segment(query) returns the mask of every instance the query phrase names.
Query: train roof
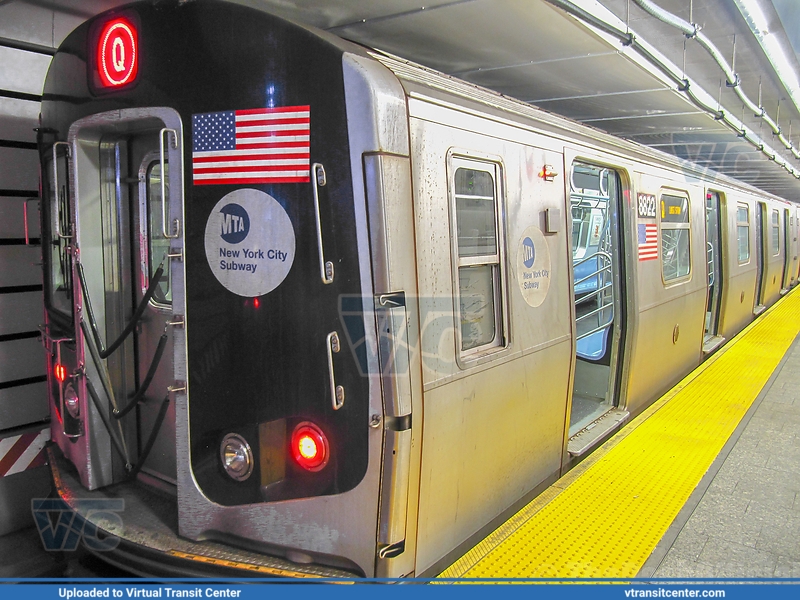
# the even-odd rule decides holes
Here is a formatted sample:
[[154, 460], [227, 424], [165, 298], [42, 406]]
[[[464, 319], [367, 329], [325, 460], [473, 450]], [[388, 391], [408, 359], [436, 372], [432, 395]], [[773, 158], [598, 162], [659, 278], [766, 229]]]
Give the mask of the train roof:
[[614, 136], [595, 127], [581, 123], [487, 88], [476, 85], [380, 50], [368, 50], [369, 54], [393, 72], [402, 82], [409, 97], [434, 98], [451, 102], [455, 100], [462, 105], [512, 122], [516, 125], [530, 128], [546, 135], [562, 138], [570, 138], [579, 144], [599, 146], [605, 151], [632, 160], [649, 162], [694, 176], [703, 181], [734, 188], [744, 192], [784, 202], [788, 200], [703, 166], [637, 142]]

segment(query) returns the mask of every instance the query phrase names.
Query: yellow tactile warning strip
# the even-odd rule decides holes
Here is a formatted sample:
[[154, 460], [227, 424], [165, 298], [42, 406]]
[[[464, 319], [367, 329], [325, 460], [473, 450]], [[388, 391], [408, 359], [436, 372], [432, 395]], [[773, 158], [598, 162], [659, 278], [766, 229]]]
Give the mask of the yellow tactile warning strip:
[[544, 578], [634, 578], [686, 502], [780, 362], [800, 330], [800, 293], [796, 290], [786, 296], [590, 457], [513, 517], [439, 576], [445, 578], [481, 579]]

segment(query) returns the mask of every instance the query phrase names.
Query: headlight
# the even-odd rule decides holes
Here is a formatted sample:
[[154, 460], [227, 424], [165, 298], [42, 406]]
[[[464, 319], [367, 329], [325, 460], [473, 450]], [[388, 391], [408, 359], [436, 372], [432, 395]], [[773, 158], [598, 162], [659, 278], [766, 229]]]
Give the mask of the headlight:
[[223, 439], [220, 448], [220, 457], [224, 468], [227, 474], [236, 481], [244, 481], [252, 474], [254, 466], [253, 454], [249, 445], [243, 437], [237, 434], [232, 433], [226, 435]]

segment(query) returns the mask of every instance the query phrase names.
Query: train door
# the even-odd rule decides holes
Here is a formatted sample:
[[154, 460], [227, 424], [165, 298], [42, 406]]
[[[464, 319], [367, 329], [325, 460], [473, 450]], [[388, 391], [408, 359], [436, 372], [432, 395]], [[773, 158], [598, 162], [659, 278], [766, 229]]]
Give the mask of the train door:
[[[169, 357], [173, 356], [173, 337], [168, 334], [172, 320], [172, 290], [169, 266], [170, 228], [162, 226], [162, 209], [170, 199], [169, 176], [169, 161], [162, 159], [158, 136], [162, 136], [161, 145], [171, 143], [172, 135], [160, 130], [138, 134], [119, 141], [130, 151], [129, 162], [134, 181], [130, 186], [131, 200], [131, 270], [129, 284], [135, 307], [145, 302], [146, 307], [135, 337], [135, 389], [140, 391], [146, 384], [143, 400], [138, 406], [138, 439], [145, 444], [152, 433], [154, 437], [141, 472], [176, 485], [175, 449], [175, 407], [165, 399], [174, 378]], [[152, 291], [150, 300], [145, 300], [151, 285]], [[163, 417], [158, 417], [162, 410], [166, 411]], [[134, 391], [129, 387], [128, 395]]]
[[720, 210], [721, 206], [720, 194], [709, 190], [706, 195], [706, 237], [707, 281], [708, 288], [703, 351], [707, 353], [712, 351], [720, 345], [724, 340], [718, 333], [723, 280], [722, 271], [721, 232]]
[[176, 481], [174, 404], [168, 401], [169, 389], [175, 379], [173, 333], [182, 320], [175, 317], [172, 303], [173, 291], [183, 285], [168, 256], [179, 235], [175, 215], [180, 213], [180, 118], [168, 109], [153, 109], [153, 115], [146, 109], [97, 115], [77, 122], [70, 130], [71, 145], [74, 149], [77, 257], [75, 272], [80, 284], [79, 299], [83, 317], [75, 328], [82, 331], [86, 404], [100, 419], [87, 424], [85, 435], [92, 441], [108, 435], [110, 452], [91, 452], [78, 467], [106, 472], [98, 487], [139, 474], [150, 482], [173, 492]]
[[782, 294], [789, 290], [794, 281], [792, 273], [792, 269], [794, 265], [794, 252], [793, 219], [788, 208], [783, 210], [784, 247], [784, 263], [782, 289]]
[[793, 261], [791, 269], [792, 276], [795, 286], [798, 282], [798, 278], [800, 278], [800, 241], [798, 237], [800, 233], [800, 208], [793, 207], [790, 211], [792, 228], [792, 236], [793, 248], [792, 259]]
[[759, 314], [765, 310], [763, 302], [763, 282], [765, 275], [766, 259], [764, 245], [766, 220], [764, 214], [766, 210], [766, 206], [760, 202], [756, 202], [756, 208], [755, 212], [756, 220], [756, 252], [757, 268], [756, 289], [754, 307], [754, 314]]
[[581, 455], [598, 436], [594, 434], [585, 435], [587, 428], [618, 405], [617, 373], [620, 363], [624, 328], [623, 251], [621, 229], [621, 178], [615, 170], [576, 161], [572, 165], [570, 175], [570, 207], [572, 220], [573, 298], [575, 305], [576, 361], [573, 385], [569, 433], [570, 439], [569, 450], [572, 455]]

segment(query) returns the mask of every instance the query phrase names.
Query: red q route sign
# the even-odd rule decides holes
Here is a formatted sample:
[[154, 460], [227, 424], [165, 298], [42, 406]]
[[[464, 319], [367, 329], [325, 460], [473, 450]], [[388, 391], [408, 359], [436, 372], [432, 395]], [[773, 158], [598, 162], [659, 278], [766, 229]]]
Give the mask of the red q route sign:
[[137, 30], [127, 19], [120, 18], [108, 22], [103, 28], [99, 37], [97, 51], [97, 66], [101, 82], [104, 87], [117, 87], [129, 83], [135, 79], [138, 68]]

